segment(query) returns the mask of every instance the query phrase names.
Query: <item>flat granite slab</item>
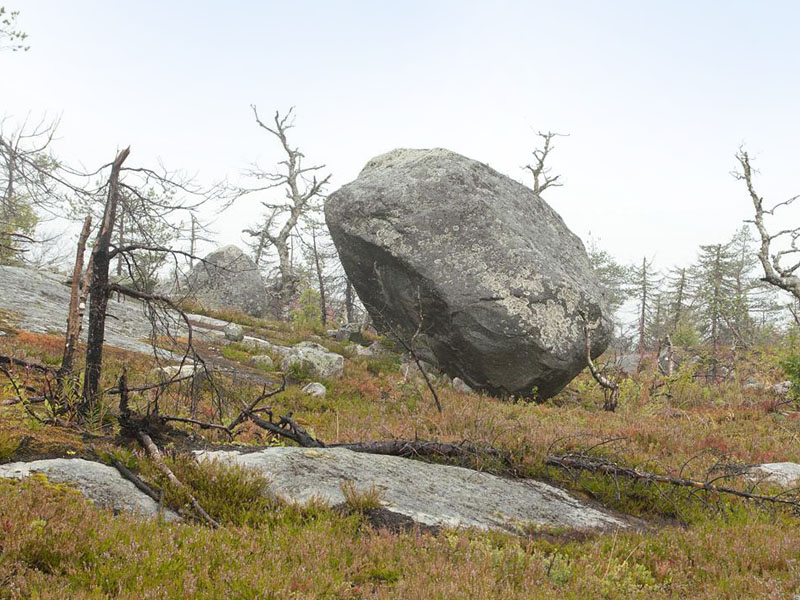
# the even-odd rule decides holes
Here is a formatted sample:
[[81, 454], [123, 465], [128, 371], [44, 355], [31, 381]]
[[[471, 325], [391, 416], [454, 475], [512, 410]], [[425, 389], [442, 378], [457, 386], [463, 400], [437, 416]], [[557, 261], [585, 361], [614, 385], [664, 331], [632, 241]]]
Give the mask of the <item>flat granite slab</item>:
[[77, 458], [69, 459], [60, 458], [33, 461], [8, 463], [0, 466], [0, 478], [21, 479], [37, 473], [45, 475], [50, 482], [71, 485], [96, 504], [117, 513], [125, 511], [146, 518], [157, 517], [160, 513], [166, 521], [179, 520], [180, 516], [168, 509], [163, 509], [151, 498], [137, 488], [113, 467], [96, 462]]
[[231, 451], [197, 451], [198, 458], [230, 461], [259, 470], [269, 478], [271, 491], [280, 498], [304, 504], [316, 498], [332, 506], [346, 503], [341, 484], [350, 481], [357, 491], [365, 491], [375, 487], [380, 493], [384, 509], [409, 517], [417, 523], [432, 526], [459, 527], [512, 531], [531, 526], [564, 527], [579, 530], [607, 530], [630, 527], [625, 519], [589, 505], [564, 491], [544, 483], [530, 480], [513, 480], [460, 467], [434, 464], [398, 457], [360, 453], [341, 448], [314, 449], [291, 447], [276, 447], [250, 453]]

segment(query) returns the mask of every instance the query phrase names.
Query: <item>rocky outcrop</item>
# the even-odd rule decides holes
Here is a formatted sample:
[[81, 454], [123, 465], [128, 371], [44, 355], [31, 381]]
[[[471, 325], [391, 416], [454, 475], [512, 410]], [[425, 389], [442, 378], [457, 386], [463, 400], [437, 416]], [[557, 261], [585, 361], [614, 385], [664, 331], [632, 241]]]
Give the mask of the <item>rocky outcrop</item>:
[[45, 475], [50, 482], [71, 485], [99, 506], [109, 509], [117, 513], [123, 511], [130, 512], [143, 517], [154, 517], [162, 514], [165, 520], [172, 521], [180, 518], [171, 510], [160, 510], [158, 503], [138, 489], [129, 481], [123, 478], [117, 470], [112, 467], [96, 462], [75, 458], [71, 459], [53, 459], [11, 463], [0, 466], [0, 478], [20, 479], [37, 473]]
[[611, 331], [603, 291], [593, 272], [582, 243], [566, 226], [560, 216], [528, 188], [480, 163], [443, 149], [429, 150], [396, 150], [369, 161], [356, 180], [330, 195], [325, 204], [326, 220], [346, 273], [379, 328], [392, 329], [409, 339], [417, 332], [418, 353], [425, 358], [429, 350], [443, 370], [464, 380], [468, 386], [502, 396], [507, 394], [553, 396], [586, 366], [582, 314], [599, 325], [593, 335], [592, 354], [597, 355], [607, 347]]
[[[0, 330], [12, 331], [19, 329], [31, 332], [63, 336], [66, 330], [67, 314], [70, 298], [70, 288], [65, 276], [32, 269], [0, 265]], [[108, 313], [111, 318], [106, 319], [105, 344], [131, 351], [152, 355], [155, 350], [147, 340], [152, 332], [152, 325], [141, 302], [129, 298], [121, 302], [114, 298], [108, 304]], [[213, 340], [222, 334], [208, 327], [226, 323], [197, 315], [189, 315], [190, 321], [195, 324], [194, 335], [196, 339]], [[161, 359], [180, 360], [181, 356], [158, 348], [157, 353]], [[177, 336], [186, 336], [188, 332], [180, 321], [172, 333]], [[85, 318], [82, 336], [86, 340], [88, 313]]]
[[269, 478], [269, 491], [286, 500], [305, 504], [316, 498], [332, 506], [345, 503], [342, 485], [348, 482], [358, 491], [378, 490], [384, 509], [410, 518], [423, 525], [519, 531], [534, 526], [546, 526], [601, 530], [623, 528], [628, 525], [624, 519], [588, 505], [559, 489], [540, 482], [512, 480], [459, 467], [433, 464], [391, 456], [358, 453], [342, 448], [311, 449], [292, 447], [276, 447], [246, 454], [233, 451], [197, 452], [201, 458], [232, 461], [260, 471]]
[[218, 310], [223, 309], [235, 309], [259, 317], [264, 316], [268, 310], [268, 295], [264, 281], [255, 263], [236, 246], [230, 245], [219, 249], [207, 255], [203, 261], [196, 264], [187, 278], [186, 284], [190, 295], [204, 307]]

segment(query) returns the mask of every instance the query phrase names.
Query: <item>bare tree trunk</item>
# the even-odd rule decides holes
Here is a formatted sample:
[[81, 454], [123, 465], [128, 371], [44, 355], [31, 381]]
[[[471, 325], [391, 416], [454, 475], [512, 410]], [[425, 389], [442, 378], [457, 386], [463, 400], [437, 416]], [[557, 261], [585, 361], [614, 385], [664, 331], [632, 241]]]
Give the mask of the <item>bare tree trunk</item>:
[[718, 378], [718, 357], [719, 335], [719, 321], [721, 297], [720, 298], [721, 286], [721, 252], [722, 246], [717, 244], [716, 249], [713, 276], [712, 305], [712, 320], [711, 325], [712, 347], [713, 357], [712, 372], [715, 382]]
[[646, 307], [647, 307], [648, 284], [647, 277], [647, 262], [645, 257], [642, 263], [642, 272], [641, 305], [638, 332], [639, 336], [638, 349], [639, 358], [638, 363], [637, 370], [641, 369], [644, 358], [645, 348]]
[[327, 325], [327, 312], [326, 291], [324, 282], [324, 278], [320, 261], [316, 240], [316, 233], [312, 228], [312, 246], [313, 256], [315, 264], [315, 268], [318, 281], [318, 285], [320, 298], [321, 322], [323, 326]]
[[190, 250], [189, 265], [190, 269], [193, 267], [194, 259], [196, 252], [196, 219], [193, 213], [191, 216], [191, 227]]
[[67, 326], [64, 349], [58, 375], [59, 386], [61, 386], [65, 377], [72, 374], [74, 359], [74, 353], [81, 333], [83, 312], [80, 307], [85, 300], [86, 288], [83, 284], [83, 266], [86, 242], [90, 233], [92, 220], [91, 216], [86, 216], [78, 241], [75, 264], [73, 271], [70, 302], [68, 312]]
[[683, 315], [683, 304], [685, 292], [686, 278], [686, 268], [680, 270], [680, 277], [679, 277], [677, 293], [675, 303], [675, 311], [673, 321], [673, 332], [677, 330]]
[[93, 409], [97, 399], [101, 374], [106, 314], [109, 297], [109, 287], [110, 247], [120, 194], [119, 185], [119, 178], [122, 165], [130, 153], [130, 147], [119, 152], [113, 163], [108, 183], [108, 193], [102, 225], [92, 253], [92, 272], [90, 288], [90, 301], [86, 364], [82, 402], [79, 408], [81, 413], [86, 415]]
[[[125, 222], [125, 216], [123, 211], [118, 220], [118, 246], [123, 248], [124, 244]], [[117, 259], [116, 270], [116, 274], [119, 279], [122, 275], [124, 256], [120, 254]]]

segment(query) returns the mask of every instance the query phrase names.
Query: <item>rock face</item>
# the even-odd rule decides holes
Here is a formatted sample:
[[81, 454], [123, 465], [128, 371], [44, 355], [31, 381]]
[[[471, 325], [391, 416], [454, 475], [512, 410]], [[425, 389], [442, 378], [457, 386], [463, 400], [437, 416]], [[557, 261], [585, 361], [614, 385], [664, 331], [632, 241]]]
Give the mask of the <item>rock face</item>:
[[203, 262], [197, 264], [190, 273], [187, 279], [187, 284], [190, 294], [206, 308], [219, 309], [233, 308], [258, 317], [264, 316], [268, 309], [268, 299], [266, 286], [255, 263], [236, 246], [228, 245], [215, 251], [206, 256]]
[[608, 345], [611, 329], [602, 288], [593, 273], [581, 240], [568, 230], [560, 216], [528, 188], [482, 164], [447, 150], [400, 150], [371, 159], [357, 179], [329, 196], [325, 205], [326, 221], [348, 277], [379, 328], [392, 327], [409, 340], [423, 321], [417, 341], [434, 355], [440, 367], [450, 375], [462, 378], [470, 387], [501, 395], [531, 395], [535, 386], [541, 398], [554, 395], [585, 367], [585, 348], [581, 313], [600, 325], [593, 334], [592, 354], [599, 355]]
[[332, 506], [346, 502], [341, 486], [349, 480], [359, 492], [375, 488], [381, 493], [383, 508], [408, 517], [424, 525], [505, 530], [513, 530], [532, 525], [602, 530], [627, 527], [626, 521], [581, 502], [560, 489], [536, 481], [515, 481], [459, 467], [431, 464], [397, 457], [357, 453], [343, 448], [312, 449], [291, 447], [275, 447], [256, 452], [243, 454], [233, 451], [199, 452], [200, 457], [233, 461], [262, 471], [270, 480], [270, 491], [287, 500], [306, 503], [317, 497]]
[[[77, 459], [53, 459], [11, 463], [0, 466], [0, 477], [19, 479], [37, 473], [43, 474], [52, 482], [72, 485], [87, 497], [101, 507], [107, 508], [115, 512], [128, 511], [143, 517], [156, 517], [159, 513], [159, 506], [155, 501], [135, 487], [131, 482], [123, 478], [115, 468], [100, 463]], [[180, 518], [172, 510], [162, 511], [165, 520], [172, 521]]]

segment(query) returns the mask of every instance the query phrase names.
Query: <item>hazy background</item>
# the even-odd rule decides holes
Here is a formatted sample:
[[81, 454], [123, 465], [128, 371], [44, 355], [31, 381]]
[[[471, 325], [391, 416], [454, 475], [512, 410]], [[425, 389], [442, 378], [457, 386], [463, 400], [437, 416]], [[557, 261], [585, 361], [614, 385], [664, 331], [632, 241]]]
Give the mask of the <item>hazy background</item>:
[[[128, 3], [81, 0], [7, 0], [6, 9], [20, 11], [18, 26], [29, 34], [29, 53], [0, 53], [0, 114], [19, 119], [28, 114], [62, 116], [57, 154], [91, 168], [111, 160], [117, 148], [132, 145], [131, 166], [161, 160], [166, 166], [198, 174], [201, 182], [226, 177], [235, 182], [253, 161], [268, 167], [281, 157], [275, 142], [255, 126], [248, 104], [257, 104], [264, 118], [295, 105], [297, 116], [294, 139], [312, 163], [325, 163], [333, 175], [331, 191], [354, 178], [370, 157], [396, 147], [445, 147], [477, 159], [530, 184], [520, 167], [529, 161], [537, 128], [571, 134], [558, 140], [550, 166], [563, 175], [564, 187], [547, 191], [545, 197], [584, 240], [590, 232], [622, 262], [654, 256], [659, 267], [692, 262], [699, 244], [724, 242], [751, 212], [743, 186], [731, 177], [736, 149], [745, 141], [761, 171], [759, 191], [776, 201], [799, 192], [800, 91], [800, 3], [719, 1], [496, 2], [269, 2], [143, 1]], [[220, 243], [240, 243], [241, 229], [253, 225], [259, 211], [255, 197], [238, 205], [215, 224]]]

